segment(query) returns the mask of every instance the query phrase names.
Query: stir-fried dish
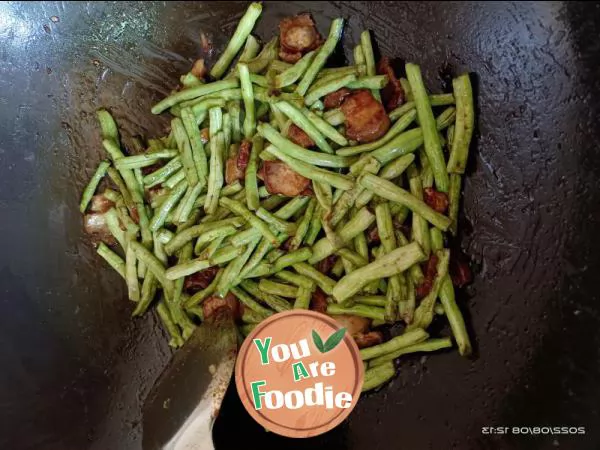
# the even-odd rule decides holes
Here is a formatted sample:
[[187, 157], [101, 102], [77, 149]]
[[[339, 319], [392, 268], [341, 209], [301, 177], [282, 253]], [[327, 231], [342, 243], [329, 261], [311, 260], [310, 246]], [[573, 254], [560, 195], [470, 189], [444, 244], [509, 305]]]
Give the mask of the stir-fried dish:
[[[352, 65], [331, 68], [327, 61], [341, 40], [344, 20], [334, 19], [326, 36], [320, 33], [309, 13], [286, 18], [280, 22], [279, 34], [263, 45], [251, 34], [263, 7], [253, 2], [243, 16], [225, 50], [208, 72], [203, 60], [196, 61], [190, 72], [181, 77], [181, 87], [151, 108], [153, 114], [171, 113], [170, 133], [163, 137], [133, 140], [132, 149], [122, 147], [116, 122], [106, 110], [97, 111], [107, 159], [99, 164], [80, 201], [87, 231], [100, 242], [96, 251], [124, 278], [135, 317], [155, 308], [175, 348], [182, 345], [200, 322], [228, 307], [244, 336], [270, 314], [296, 308], [309, 309], [330, 315], [342, 323], [358, 344], [366, 369], [363, 391], [376, 388], [394, 376], [400, 355], [457, 347], [461, 355], [470, 355], [471, 345], [455, 295], [455, 287], [470, 282], [469, 265], [449, 250], [449, 242], [456, 233], [462, 181], [474, 125], [473, 93], [467, 73], [453, 78], [451, 93], [433, 94], [426, 89], [418, 64], [406, 63], [400, 75], [386, 55], [376, 62], [369, 31], [364, 31], [353, 53]], [[432, 321], [447, 321], [452, 337], [428, 334]]]

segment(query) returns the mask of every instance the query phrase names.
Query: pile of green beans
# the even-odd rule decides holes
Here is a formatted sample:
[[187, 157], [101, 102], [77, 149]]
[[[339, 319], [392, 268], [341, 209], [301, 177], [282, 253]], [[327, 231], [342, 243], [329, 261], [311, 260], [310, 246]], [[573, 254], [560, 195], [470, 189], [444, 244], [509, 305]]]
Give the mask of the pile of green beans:
[[[202, 303], [211, 297], [233, 294], [243, 306], [239, 327], [244, 336], [262, 320], [279, 311], [309, 308], [316, 288], [326, 294], [328, 315], [350, 314], [370, 318], [373, 326], [403, 322], [404, 332], [384, 343], [360, 350], [366, 369], [364, 391], [376, 388], [396, 375], [394, 360], [408, 353], [437, 351], [456, 344], [461, 355], [470, 355], [471, 345], [448, 271], [450, 252], [444, 245], [448, 235], [456, 235], [461, 186], [474, 126], [473, 94], [468, 74], [453, 79], [453, 93], [432, 94], [427, 91], [418, 65], [406, 63], [406, 77], [400, 80], [407, 101], [388, 114], [392, 123], [386, 134], [375, 141], [358, 145], [344, 136], [344, 114], [339, 108], [323, 112], [323, 97], [339, 89], [370, 89], [377, 101], [381, 101], [381, 90], [388, 82], [388, 76], [377, 75], [370, 31], [364, 31], [354, 50], [354, 63], [346, 67], [324, 67], [342, 38], [344, 19], [335, 19], [322, 46], [290, 65], [278, 59], [278, 37], [262, 46], [251, 33], [263, 9], [259, 3], [252, 3], [205, 81], [190, 73], [181, 77], [183, 87], [152, 107], [153, 115], [168, 111], [173, 115], [170, 134], [133, 145], [129, 152], [122, 145], [117, 125], [108, 110], [98, 110], [102, 141], [107, 157], [97, 167], [82, 195], [79, 209], [84, 215], [104, 180], [110, 185], [101, 194], [110, 206], [103, 219], [117, 244], [101, 243], [96, 250], [126, 282], [135, 317], [155, 308], [175, 348], [184, 344], [203, 317]], [[264, 160], [279, 160], [311, 181], [314, 195], [291, 198], [270, 194], [258, 173]], [[252, 142], [248, 165], [240, 181], [225, 184], [227, 160], [237, 152], [243, 140]], [[189, 296], [184, 289], [185, 277], [215, 266], [218, 274], [207, 287]], [[426, 298], [416, 299], [416, 288], [425, 280], [421, 265], [434, 255], [437, 259], [436, 274]], [[436, 211], [424, 201], [423, 189], [431, 187], [448, 196], [447, 214]], [[310, 150], [293, 143], [286, 135], [291, 123], [303, 130], [316, 144]], [[454, 338], [429, 336], [427, 329], [436, 316], [445, 316]], [[318, 271], [319, 262], [334, 255], [338, 260], [329, 274]], [[379, 238], [374, 245], [366, 239], [376, 226]], [[409, 237], [400, 229], [403, 223], [412, 226]]]

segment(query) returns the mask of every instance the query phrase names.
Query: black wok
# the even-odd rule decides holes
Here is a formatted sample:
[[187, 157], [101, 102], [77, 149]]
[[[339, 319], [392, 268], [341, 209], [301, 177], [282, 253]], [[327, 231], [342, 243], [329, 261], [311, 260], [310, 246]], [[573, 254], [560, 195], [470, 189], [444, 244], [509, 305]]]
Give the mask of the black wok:
[[[273, 35], [280, 17], [302, 11], [311, 11], [322, 31], [335, 16], [347, 17], [346, 51], [364, 28], [373, 29], [380, 53], [422, 63], [427, 84], [441, 90], [445, 75], [469, 70], [475, 73], [478, 105], [478, 131], [465, 185], [461, 243], [476, 269], [475, 282], [459, 297], [478, 350], [470, 361], [454, 352], [404, 359], [398, 378], [379, 392], [364, 397], [346, 424], [316, 439], [290, 441], [262, 431], [240, 408], [231, 391], [215, 430], [217, 448], [257, 448], [446, 449], [600, 449], [600, 346], [598, 294], [600, 202], [599, 57], [600, 8], [597, 3], [479, 3], [267, 2], [257, 33], [264, 38]], [[244, 9], [244, 3], [93, 3], [38, 2], [0, 4], [0, 436], [1, 449], [140, 449], [140, 404], [172, 352], [152, 315], [133, 321], [122, 281], [98, 258], [83, 231], [77, 205], [82, 187], [102, 155], [94, 111], [103, 105], [113, 112], [127, 139], [136, 134], [155, 135], [163, 132], [165, 119], [149, 115], [149, 106], [175, 86], [178, 77], [202, 51], [198, 36], [204, 30], [220, 51]], [[482, 426], [585, 426], [585, 435], [484, 434]]]

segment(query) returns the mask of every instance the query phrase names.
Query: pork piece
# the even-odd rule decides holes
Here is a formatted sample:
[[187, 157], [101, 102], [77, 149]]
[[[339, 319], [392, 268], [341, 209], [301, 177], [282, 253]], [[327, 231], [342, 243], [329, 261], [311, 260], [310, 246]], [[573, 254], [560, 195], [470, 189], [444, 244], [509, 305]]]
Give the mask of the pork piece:
[[90, 202], [89, 206], [89, 210], [94, 213], [98, 213], [102, 214], [107, 211], [114, 206], [114, 203], [105, 197], [104, 194], [98, 194], [93, 196]]
[[383, 57], [379, 62], [377, 68], [377, 73], [383, 75], [387, 75], [389, 80], [388, 84], [383, 89], [381, 92], [383, 102], [387, 110], [390, 111], [401, 105], [405, 102], [405, 96], [400, 82], [396, 77], [393, 69], [390, 64], [390, 61], [388, 57]]
[[311, 298], [310, 307], [311, 310], [323, 313], [326, 313], [328, 301], [326, 295], [318, 286], [313, 293]]
[[371, 142], [380, 138], [386, 133], [390, 126], [390, 120], [386, 113], [382, 104], [377, 101], [369, 90], [362, 89], [353, 92], [345, 98], [341, 106], [341, 110], [345, 117], [346, 136], [350, 139], [363, 143]]
[[209, 139], [209, 128], [204, 128], [200, 130], [200, 134], [203, 145], [204, 144], [208, 143]]
[[216, 276], [219, 270], [219, 266], [213, 266], [195, 273], [186, 277], [185, 276], [184, 287], [189, 294], [193, 294], [209, 286]]
[[337, 262], [338, 256], [334, 254], [332, 254], [325, 258], [320, 261], [317, 265], [317, 270], [326, 275], [328, 275], [331, 270]]
[[238, 299], [233, 294], [229, 293], [223, 298], [216, 296], [212, 296], [206, 299], [202, 304], [204, 320], [208, 320], [215, 317], [220, 313], [225, 313], [224, 309], [229, 308], [235, 320], [239, 320], [241, 316], [241, 308]]
[[240, 180], [244, 180], [245, 176], [245, 172], [241, 170], [238, 165], [238, 161], [237, 154], [227, 159], [226, 164], [225, 176], [225, 180], [228, 185]]
[[86, 233], [100, 240], [102, 240], [106, 237], [112, 236], [107, 226], [104, 214], [98, 213], [91, 213], [84, 216], [84, 229]]
[[306, 53], [317, 48], [321, 45], [322, 41], [313, 21], [309, 14], [301, 14], [296, 16], [284, 18], [280, 23], [280, 50], [279, 55], [282, 60], [291, 63], [295, 63]]
[[452, 251], [449, 263], [449, 272], [454, 286], [458, 287], [462, 287], [468, 284], [472, 281], [472, 273], [469, 264], [468, 258], [464, 254], [459, 251]]
[[307, 195], [307, 190], [310, 186], [311, 181], [295, 172], [286, 163], [279, 161], [264, 161], [261, 168], [261, 175], [268, 192], [273, 195], [278, 194], [291, 197]]
[[195, 76], [201, 79], [204, 79], [207, 73], [207, 70], [205, 66], [204, 59], [199, 59], [195, 61], [193, 66], [190, 72]]
[[340, 107], [346, 97], [351, 94], [351, 90], [347, 88], [341, 88], [336, 91], [326, 95], [323, 100], [323, 102], [325, 109], [332, 109]]
[[348, 333], [353, 336], [358, 333], [364, 333], [368, 331], [370, 324], [371, 320], [370, 319], [354, 315], [340, 314], [342, 315], [335, 315], [331, 316], [342, 326], [345, 327]]
[[375, 226], [368, 230], [367, 237], [367, 243], [370, 245], [375, 245], [380, 243], [381, 241], [378, 231], [378, 228]]
[[243, 140], [241, 143], [237, 154], [229, 158], [226, 162], [226, 184], [231, 184], [238, 180], [243, 181], [245, 177], [245, 173], [249, 160], [252, 147], [251, 141], [247, 140]]
[[446, 213], [449, 204], [449, 200], [447, 194], [436, 190], [430, 187], [426, 187], [424, 190], [424, 202], [433, 209], [438, 212], [443, 214]]
[[287, 136], [291, 141], [300, 146], [304, 148], [309, 148], [315, 146], [315, 142], [300, 128], [292, 123], [288, 129]]
[[380, 344], [383, 342], [383, 336], [381, 332], [377, 331], [371, 331], [364, 333], [357, 333], [353, 335], [353, 337], [359, 349], [365, 348]]
[[419, 300], [427, 296], [430, 292], [433, 286], [433, 282], [435, 277], [437, 273], [437, 269], [438, 259], [436, 255], [432, 254], [424, 266], [424, 279], [416, 288], [416, 295]]

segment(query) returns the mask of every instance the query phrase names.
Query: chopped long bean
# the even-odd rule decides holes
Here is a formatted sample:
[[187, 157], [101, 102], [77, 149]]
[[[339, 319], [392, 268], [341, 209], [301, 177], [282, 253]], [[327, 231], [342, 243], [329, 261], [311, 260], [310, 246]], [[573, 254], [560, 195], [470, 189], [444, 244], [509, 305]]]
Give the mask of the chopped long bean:
[[80, 203], [80, 212], [84, 213], [98, 186], [100, 182], [106, 173], [108, 168], [110, 167], [110, 163], [107, 161], [102, 161], [98, 166], [95, 172], [90, 181], [84, 190]]

